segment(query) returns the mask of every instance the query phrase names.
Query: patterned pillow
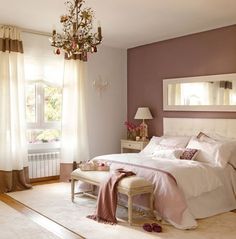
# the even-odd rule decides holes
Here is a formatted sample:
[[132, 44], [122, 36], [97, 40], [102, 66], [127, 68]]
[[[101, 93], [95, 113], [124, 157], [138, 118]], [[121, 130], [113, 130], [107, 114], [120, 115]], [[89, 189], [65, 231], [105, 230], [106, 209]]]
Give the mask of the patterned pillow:
[[180, 159], [189, 160], [194, 160], [196, 157], [199, 151], [196, 149], [186, 148], [180, 156]]

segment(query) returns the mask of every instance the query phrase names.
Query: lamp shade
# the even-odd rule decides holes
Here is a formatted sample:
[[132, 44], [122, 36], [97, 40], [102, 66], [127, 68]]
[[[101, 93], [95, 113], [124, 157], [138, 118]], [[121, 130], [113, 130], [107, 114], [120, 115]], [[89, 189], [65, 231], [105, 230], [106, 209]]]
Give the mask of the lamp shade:
[[153, 118], [150, 111], [148, 107], [139, 107], [135, 115], [134, 119], [153, 119]]

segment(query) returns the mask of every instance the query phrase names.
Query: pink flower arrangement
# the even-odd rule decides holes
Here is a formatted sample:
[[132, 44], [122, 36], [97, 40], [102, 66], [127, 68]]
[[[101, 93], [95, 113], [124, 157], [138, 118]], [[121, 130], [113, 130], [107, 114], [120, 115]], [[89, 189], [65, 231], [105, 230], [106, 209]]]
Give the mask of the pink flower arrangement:
[[124, 123], [127, 129], [127, 130], [133, 132], [131, 131], [135, 131], [136, 127], [137, 126], [132, 123], [127, 121]]
[[123, 124], [125, 124], [128, 131], [131, 132], [135, 132], [139, 131], [142, 127], [141, 125], [137, 126], [134, 124], [130, 122], [127, 121]]

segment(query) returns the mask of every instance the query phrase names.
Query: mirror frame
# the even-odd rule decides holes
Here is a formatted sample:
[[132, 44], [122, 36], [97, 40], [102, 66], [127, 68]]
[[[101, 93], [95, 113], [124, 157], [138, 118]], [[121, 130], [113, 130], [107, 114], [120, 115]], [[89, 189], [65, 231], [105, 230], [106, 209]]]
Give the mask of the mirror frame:
[[179, 78], [167, 79], [163, 79], [163, 111], [204, 111], [225, 112], [235, 112], [236, 110], [236, 105], [199, 105], [201, 106], [193, 105], [192, 106], [186, 105], [168, 105], [168, 84], [179, 83], [201, 82], [210, 81], [222, 81], [222, 80], [226, 81], [235, 80], [236, 78], [236, 73], [232, 73], [230, 74], [211, 75], [203, 76], [189, 77]]

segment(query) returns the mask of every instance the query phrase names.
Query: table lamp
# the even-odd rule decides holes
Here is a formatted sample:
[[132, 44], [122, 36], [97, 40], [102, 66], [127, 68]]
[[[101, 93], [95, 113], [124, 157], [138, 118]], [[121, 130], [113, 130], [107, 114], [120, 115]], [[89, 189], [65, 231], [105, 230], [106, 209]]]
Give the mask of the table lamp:
[[140, 136], [143, 141], [147, 140], [148, 136], [148, 127], [146, 123], [145, 124], [145, 119], [153, 119], [153, 118], [150, 111], [148, 107], [139, 107], [135, 115], [134, 119], [142, 119], [143, 121], [140, 125]]

